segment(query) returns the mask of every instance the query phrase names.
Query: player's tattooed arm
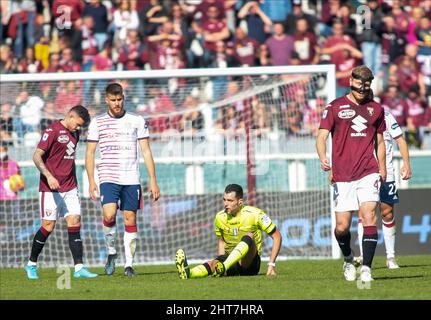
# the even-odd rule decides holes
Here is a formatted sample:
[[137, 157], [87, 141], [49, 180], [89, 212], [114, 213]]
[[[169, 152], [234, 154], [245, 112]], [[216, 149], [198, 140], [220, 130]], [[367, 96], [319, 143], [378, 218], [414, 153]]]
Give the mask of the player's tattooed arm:
[[47, 181], [51, 189], [55, 190], [59, 188], [59, 184], [57, 180], [46, 167], [42, 157], [45, 153], [45, 151], [41, 149], [37, 148], [33, 156], [33, 160], [36, 166], [43, 176], [44, 175], [47, 179]]

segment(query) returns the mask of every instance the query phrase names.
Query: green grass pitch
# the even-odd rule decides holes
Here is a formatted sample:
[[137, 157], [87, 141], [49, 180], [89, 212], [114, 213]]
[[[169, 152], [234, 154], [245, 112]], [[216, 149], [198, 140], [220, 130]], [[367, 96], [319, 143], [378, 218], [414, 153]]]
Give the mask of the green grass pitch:
[[[237, 300], [241, 299], [248, 300], [329, 299], [431, 299], [431, 255], [425, 256], [405, 256], [396, 258], [402, 268], [395, 270], [388, 270], [384, 264], [386, 260], [382, 257], [376, 257], [373, 264], [373, 281], [369, 289], [361, 287], [361, 283], [344, 281], [341, 260], [295, 260], [281, 261], [277, 263], [278, 276], [273, 278], [265, 277], [266, 263], [262, 263], [260, 275], [252, 277], [233, 277], [184, 280], [178, 279], [175, 265], [149, 266], [137, 266], [138, 277], [128, 278], [122, 275], [122, 266], [117, 266], [116, 273], [112, 276], [102, 275], [94, 279], [70, 279], [70, 289], [57, 289], [57, 282], [61, 274], [57, 274], [56, 269], [39, 269], [40, 280], [28, 280], [23, 269], [0, 269], [0, 300], [20, 299], [67, 300], [71, 299], [86, 300], [108, 299], [165, 300]], [[103, 268], [92, 268], [90, 270], [103, 274]], [[220, 294], [221, 287], [224, 294]]]

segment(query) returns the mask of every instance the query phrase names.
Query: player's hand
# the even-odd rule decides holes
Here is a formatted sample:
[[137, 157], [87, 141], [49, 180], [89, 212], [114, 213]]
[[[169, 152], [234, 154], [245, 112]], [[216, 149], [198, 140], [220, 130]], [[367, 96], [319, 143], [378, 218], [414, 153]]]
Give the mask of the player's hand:
[[332, 170], [330, 170], [328, 178], [330, 185], [332, 186], [335, 182], [333, 178], [333, 174]]
[[47, 176], [47, 181], [49, 186], [51, 190], [56, 190], [60, 188], [60, 185], [57, 179], [53, 176], [49, 176], [48, 178]]
[[272, 266], [268, 266], [267, 273], [266, 275], [269, 276], [276, 276], [277, 274], [275, 269], [276, 268]]
[[154, 201], [157, 201], [160, 196], [160, 191], [158, 186], [156, 182], [151, 182], [149, 191]]
[[412, 173], [409, 165], [405, 166], [404, 165], [401, 167], [400, 174], [401, 172], [401, 177], [403, 180], [407, 180], [411, 178], [412, 177]]
[[383, 185], [385, 183], [387, 175], [386, 169], [382, 170], [381, 168], [379, 173], [380, 175], [381, 184]]
[[331, 169], [331, 167], [328, 159], [324, 158], [326, 159], [321, 160], [321, 168], [325, 171], [327, 171]]
[[100, 193], [97, 185], [93, 182], [94, 183], [90, 183], [89, 187], [89, 191], [90, 197], [93, 201], [98, 199]]

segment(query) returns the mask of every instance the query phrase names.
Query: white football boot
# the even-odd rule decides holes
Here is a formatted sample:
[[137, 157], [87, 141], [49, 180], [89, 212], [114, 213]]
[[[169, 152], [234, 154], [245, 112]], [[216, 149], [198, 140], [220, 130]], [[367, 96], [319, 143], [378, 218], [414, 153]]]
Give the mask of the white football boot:
[[361, 268], [360, 275], [360, 280], [363, 282], [369, 282], [374, 280], [371, 275], [371, 270], [368, 266], [364, 266], [364, 264]]
[[386, 265], [388, 269], [396, 269], [400, 268], [395, 259], [395, 257], [391, 257], [393, 258], [388, 258], [386, 262]]
[[345, 261], [343, 265], [344, 275], [345, 279], [348, 281], [355, 281], [356, 279], [356, 269], [353, 263]]

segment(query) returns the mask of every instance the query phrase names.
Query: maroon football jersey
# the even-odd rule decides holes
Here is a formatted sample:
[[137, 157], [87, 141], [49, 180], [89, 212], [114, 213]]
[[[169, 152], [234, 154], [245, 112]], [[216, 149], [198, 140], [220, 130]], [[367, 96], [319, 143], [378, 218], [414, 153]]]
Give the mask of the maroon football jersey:
[[[77, 144], [79, 140], [79, 132], [77, 131], [73, 133], [63, 126], [60, 121], [56, 121], [43, 131], [42, 136], [37, 148], [44, 150], [45, 154], [42, 158], [47, 168], [58, 181], [60, 185], [60, 188], [53, 191], [64, 192], [77, 188], [77, 183], [74, 158]], [[40, 177], [39, 191], [45, 191], [52, 192], [48, 184], [45, 176], [41, 174]]]
[[379, 173], [379, 167], [375, 150], [375, 138], [377, 133], [383, 134], [386, 128], [384, 117], [384, 109], [375, 100], [362, 105], [358, 105], [347, 98], [347, 95], [335, 100], [328, 105], [324, 111], [319, 128], [329, 130], [332, 136], [332, 169], [335, 182], [346, 182], [358, 180], [367, 175], [373, 173]]

